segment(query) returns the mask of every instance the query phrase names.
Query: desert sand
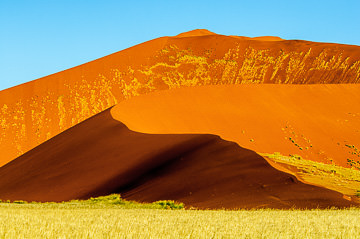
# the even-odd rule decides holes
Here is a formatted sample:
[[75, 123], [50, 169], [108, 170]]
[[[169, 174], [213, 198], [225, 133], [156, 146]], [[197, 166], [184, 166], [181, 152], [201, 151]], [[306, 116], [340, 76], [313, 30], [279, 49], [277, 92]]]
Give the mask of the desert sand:
[[107, 110], [67, 130], [0, 168], [0, 196], [1, 200], [60, 201], [75, 199], [84, 199], [94, 196], [119, 193], [126, 199], [149, 202], [166, 199], [170, 199], [184, 202], [188, 207], [209, 208], [310, 208], [347, 207], [356, 204], [344, 199], [340, 193], [299, 182], [296, 178], [273, 168], [260, 156], [254, 152], [243, 148], [232, 142], [226, 141], [215, 135], [203, 134], [167, 134], [159, 135], [138, 133], [130, 130], [123, 124], [112, 117], [110, 110]]

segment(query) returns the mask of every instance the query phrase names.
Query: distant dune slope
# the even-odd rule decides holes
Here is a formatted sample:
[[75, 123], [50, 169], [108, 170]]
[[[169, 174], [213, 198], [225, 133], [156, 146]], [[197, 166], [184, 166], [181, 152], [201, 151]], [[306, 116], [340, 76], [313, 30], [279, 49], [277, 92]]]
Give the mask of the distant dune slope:
[[106, 110], [53, 138], [0, 168], [0, 200], [59, 201], [109, 194], [115, 192], [123, 194], [123, 198], [144, 201], [152, 201], [164, 199], [171, 199], [184, 202], [188, 206], [194, 206], [202, 208], [305, 208], [348, 207], [352, 203], [342, 198], [340, 193], [298, 182], [294, 177], [273, 168], [261, 157], [254, 152], [240, 147], [236, 143], [225, 141], [214, 135], [154, 135], [132, 132], [123, 124], [113, 119], [110, 110]]
[[234, 37], [236, 38], [246, 40], [244, 39], [248, 40], [252, 40], [267, 41], [283, 41], [286, 39], [279, 38], [281, 37], [271, 36], [264, 36], [256, 37], [250, 38], [252, 37], [236, 36], [232, 36], [230, 37]]
[[175, 36], [176, 37], [195, 37], [202, 36], [213, 35], [217, 35], [217, 34], [210, 31], [206, 29], [194, 29], [196, 30], [192, 30], [187, 32], [181, 33]]
[[360, 47], [354, 46], [303, 41], [272, 41], [280, 39], [273, 37], [253, 38], [226, 36], [214, 34], [205, 30], [196, 30], [181, 35], [189, 37], [164, 37], [153, 40], [76, 67], [21, 85], [0, 92], [0, 148], [1, 154], [0, 165], [4, 164], [48, 139], [86, 119], [125, 99], [153, 91], [177, 88], [186, 86], [235, 84], [252, 83], [273, 83], [300, 84], [323, 83], [359, 83], [360, 75]]
[[[187, 88], [158, 92], [137, 97], [120, 103], [112, 109], [114, 117], [124, 123], [132, 130], [147, 133], [209, 133], [219, 135], [224, 139], [237, 142], [241, 146], [248, 148], [257, 152], [268, 153], [280, 152], [284, 155], [297, 154], [307, 159], [328, 163], [335, 163], [342, 166], [349, 166], [347, 160], [360, 161], [360, 143], [360, 85], [268, 85], [208, 86]], [[360, 163], [356, 165], [360, 167]]]

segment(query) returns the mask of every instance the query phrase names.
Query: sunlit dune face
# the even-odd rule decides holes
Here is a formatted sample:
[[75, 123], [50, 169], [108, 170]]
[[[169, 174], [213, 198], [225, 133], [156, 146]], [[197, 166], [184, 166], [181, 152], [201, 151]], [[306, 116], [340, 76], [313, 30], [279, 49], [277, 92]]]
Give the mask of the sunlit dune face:
[[316, 161], [336, 164], [349, 167], [347, 158], [356, 161], [360, 159], [349, 146], [356, 145], [360, 136], [360, 108], [356, 102], [360, 102], [360, 85], [241, 85], [237, 86], [215, 86], [188, 88], [159, 92], [138, 97], [122, 102], [111, 110], [115, 118], [125, 123], [132, 130], [149, 133], [210, 133], [219, 135], [225, 139], [237, 142], [241, 146], [263, 153], [270, 153], [279, 152], [284, 155], [295, 154], [300, 155], [304, 158]]

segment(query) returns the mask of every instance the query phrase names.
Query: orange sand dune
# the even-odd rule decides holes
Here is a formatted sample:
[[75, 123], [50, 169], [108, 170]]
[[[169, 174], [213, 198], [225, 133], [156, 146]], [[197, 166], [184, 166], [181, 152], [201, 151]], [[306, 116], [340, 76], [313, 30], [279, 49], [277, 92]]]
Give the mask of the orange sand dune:
[[252, 37], [236, 36], [231, 36], [239, 39], [253, 40], [264, 41], [283, 41], [285, 40], [281, 38], [276, 36], [264, 36], [256, 37], [250, 38]]
[[[206, 29], [197, 29], [190, 31], [179, 34], [174, 37], [180, 38], [183, 37], [195, 37], [213, 35], [217, 35], [217, 34]], [[276, 36], [266, 36], [252, 37], [238, 36], [233, 35], [229, 36], [232, 37], [243, 40], [249, 40], [268, 41], [282, 41], [285, 40], [281, 38]]]
[[251, 38], [254, 40], [265, 41], [281, 41], [285, 40], [281, 38], [276, 36], [261, 36], [259, 37], [255, 37]]
[[151, 135], [131, 131], [123, 124], [113, 119], [109, 109], [67, 130], [0, 168], [0, 198], [4, 200], [51, 201], [60, 201], [74, 199], [81, 199], [113, 193], [121, 193], [124, 198], [149, 202], [164, 199], [171, 199], [184, 202], [188, 206], [203, 208], [324, 208], [335, 206], [340, 207], [348, 207], [356, 204], [342, 198], [340, 193], [299, 182], [292, 176], [272, 168], [263, 158], [252, 151], [240, 147], [234, 143], [225, 141], [215, 135], [183, 134]]
[[217, 35], [217, 34], [210, 31], [206, 29], [196, 29], [194, 30], [182, 33], [179, 34], [174, 37], [193, 37], [200, 36], [213, 35]]
[[[360, 156], [355, 150], [360, 148], [360, 85], [266, 85], [211, 86], [186, 88], [159, 92], [137, 97], [120, 103], [112, 109], [112, 113], [116, 119], [124, 123], [132, 130], [148, 133], [209, 133], [219, 135], [224, 139], [237, 142], [239, 145], [257, 152], [268, 153], [280, 152], [284, 155], [297, 154], [307, 159], [329, 163], [335, 163], [342, 166], [349, 166], [346, 159], [360, 160]], [[350, 148], [346, 145], [355, 145], [355, 149]]]
[[191, 33], [200, 36], [188, 37], [162, 37], [130, 48], [73, 68], [36, 80], [0, 92], [0, 166], [8, 162], [61, 132], [123, 100], [154, 91], [178, 88], [190, 86], [256, 83], [273, 83], [300, 84], [323, 83], [359, 83], [360, 77], [360, 47], [336, 44], [320, 43], [304, 41], [257, 41], [214, 34], [211, 34], [205, 30], [198, 30]]

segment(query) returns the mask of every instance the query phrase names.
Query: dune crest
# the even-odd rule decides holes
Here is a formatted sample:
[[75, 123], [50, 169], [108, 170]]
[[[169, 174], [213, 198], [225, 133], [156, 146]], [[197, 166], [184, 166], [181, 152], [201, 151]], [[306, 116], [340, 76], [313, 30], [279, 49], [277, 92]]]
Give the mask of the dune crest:
[[192, 30], [187, 32], [181, 33], [175, 36], [176, 37], [191, 37], [202, 36], [213, 35], [217, 35], [217, 34], [210, 31], [206, 29], [194, 29], [196, 30]]
[[276, 36], [261, 36], [259, 37], [253, 37], [252, 39], [256, 40], [265, 41], [281, 41], [285, 40], [281, 38]]
[[[244, 147], [260, 153], [270, 153], [279, 152], [284, 155], [295, 154], [310, 160], [350, 167], [348, 159], [358, 161], [360, 156], [356, 152], [360, 135], [360, 85], [253, 85], [221, 86], [208, 86], [185, 88], [152, 93], [121, 102], [111, 110], [113, 116], [133, 130], [146, 133], [205, 133], [216, 134], [227, 140], [233, 141]], [[359, 163], [353, 166], [360, 167]], [[348, 148], [354, 145], [354, 149]]]
[[266, 41], [283, 41], [285, 40], [281, 38], [276, 36], [267, 36], [253, 37], [237, 36], [231, 35], [231, 37], [232, 37], [245, 40], [249, 40]]

